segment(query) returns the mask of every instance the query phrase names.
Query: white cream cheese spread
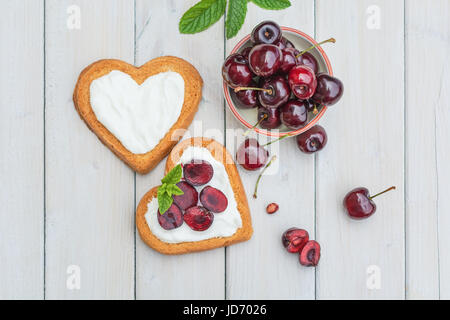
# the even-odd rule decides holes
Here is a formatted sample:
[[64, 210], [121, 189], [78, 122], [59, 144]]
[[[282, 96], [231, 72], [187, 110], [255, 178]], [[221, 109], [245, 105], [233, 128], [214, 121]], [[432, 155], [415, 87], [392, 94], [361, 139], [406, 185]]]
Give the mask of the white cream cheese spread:
[[126, 149], [135, 154], [143, 154], [153, 149], [176, 122], [180, 115], [184, 101], [184, 91], [185, 85], [183, 77], [178, 73], [169, 71], [150, 76], [140, 86], [127, 74], [118, 70], [114, 70], [109, 73], [93, 81], [90, 86], [90, 103], [97, 118], [123, 145]]
[[204, 160], [210, 163], [214, 170], [214, 174], [212, 178], [206, 185], [197, 187], [196, 188], [199, 193], [207, 185], [211, 186], [220, 190], [224, 193], [228, 200], [228, 206], [224, 212], [214, 214], [214, 220], [211, 226], [207, 230], [201, 231], [194, 231], [184, 222], [180, 227], [170, 230], [166, 230], [161, 227], [157, 219], [158, 209], [158, 202], [157, 198], [153, 198], [148, 204], [148, 209], [145, 218], [148, 225], [152, 233], [160, 240], [169, 243], [174, 243], [198, 241], [214, 238], [223, 237], [229, 237], [236, 233], [237, 230], [242, 227], [242, 220], [237, 205], [228, 175], [223, 164], [214, 158], [208, 149], [200, 147], [191, 147], [184, 150], [179, 163], [185, 163], [189, 162], [193, 159], [200, 160]]

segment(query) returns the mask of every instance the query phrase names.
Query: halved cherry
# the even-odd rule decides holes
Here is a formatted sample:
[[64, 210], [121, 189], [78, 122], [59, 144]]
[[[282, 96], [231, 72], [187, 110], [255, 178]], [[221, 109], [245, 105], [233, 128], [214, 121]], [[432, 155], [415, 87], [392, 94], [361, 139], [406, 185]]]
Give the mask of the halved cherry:
[[183, 169], [184, 177], [187, 182], [194, 186], [198, 186], [203, 185], [209, 182], [213, 176], [214, 172], [213, 168], [209, 162], [202, 160], [198, 160], [194, 159], [189, 163], [184, 164]]
[[296, 253], [300, 252], [308, 241], [309, 239], [309, 235], [307, 231], [302, 229], [295, 228], [291, 228], [289, 229], [283, 233], [282, 238], [282, 243], [288, 252], [292, 253]]
[[203, 206], [207, 209], [215, 213], [219, 213], [224, 212], [228, 205], [228, 201], [227, 198], [223, 192], [215, 188], [210, 186], [206, 186], [200, 193], [200, 200]]
[[320, 247], [319, 243], [314, 240], [309, 240], [305, 245], [301, 251], [299, 258], [300, 263], [304, 266], [317, 266], [318, 263], [320, 259]]
[[198, 193], [196, 189], [186, 181], [180, 181], [180, 182], [176, 184], [184, 193], [183, 195], [174, 195], [173, 198], [174, 202], [183, 210], [185, 210], [193, 206], [197, 205], [198, 199]]
[[156, 214], [157, 214], [158, 221], [162, 228], [166, 229], [164, 230], [169, 230], [177, 228], [183, 224], [183, 214], [180, 208], [174, 203], [173, 203], [165, 213], [161, 215], [159, 209]]
[[209, 211], [205, 208], [201, 206], [195, 206], [186, 210], [184, 214], [183, 218], [186, 223], [192, 230], [197, 231], [203, 231], [208, 229], [212, 225], [214, 218], [214, 214]]

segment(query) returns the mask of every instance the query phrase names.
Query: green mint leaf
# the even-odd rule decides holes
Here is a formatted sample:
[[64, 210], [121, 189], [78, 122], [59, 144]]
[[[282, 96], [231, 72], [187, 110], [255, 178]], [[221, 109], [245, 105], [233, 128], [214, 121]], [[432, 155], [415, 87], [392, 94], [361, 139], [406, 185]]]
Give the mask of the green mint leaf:
[[244, 22], [246, 16], [247, 10], [247, 0], [229, 0], [227, 15], [226, 24], [226, 34], [227, 40], [235, 36], [241, 28]]
[[281, 10], [287, 8], [291, 6], [291, 4], [289, 0], [251, 0], [253, 3], [260, 7], [264, 9], [273, 10]]
[[182, 176], [182, 168], [180, 164], [179, 164], [169, 171], [167, 174], [161, 181], [164, 184], [175, 184], [179, 182]]
[[187, 34], [191, 34], [200, 32], [205, 30], [220, 19], [225, 12], [226, 4], [226, 0], [202, 0], [186, 11], [182, 17], [179, 23], [179, 29], [180, 33]]
[[159, 211], [161, 215], [163, 214], [169, 209], [173, 202], [173, 198], [166, 192], [168, 191], [163, 189], [161, 185], [157, 191], [157, 195]]
[[182, 168], [180, 164], [170, 170], [167, 174], [161, 181], [162, 185], [158, 187], [157, 193], [158, 205], [160, 214], [164, 214], [170, 207], [172, 205], [173, 201], [172, 195], [181, 195], [185, 193], [175, 184], [181, 180], [182, 174]]
[[167, 193], [167, 185], [168, 184], [164, 183], [158, 188], [158, 192], [161, 193]]
[[184, 193], [179, 187], [174, 184], [170, 184], [167, 186], [167, 190], [170, 195], [183, 195]]

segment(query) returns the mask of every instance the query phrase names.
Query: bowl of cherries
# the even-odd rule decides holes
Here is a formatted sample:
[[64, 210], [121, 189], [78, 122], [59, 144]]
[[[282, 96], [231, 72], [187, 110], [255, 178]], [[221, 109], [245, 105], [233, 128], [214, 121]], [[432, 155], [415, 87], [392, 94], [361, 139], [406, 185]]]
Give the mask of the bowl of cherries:
[[337, 103], [343, 94], [343, 85], [341, 81], [333, 76], [332, 68], [329, 59], [320, 45], [329, 42], [336, 42], [333, 38], [317, 43], [313, 38], [302, 32], [293, 28], [283, 27], [272, 21], [263, 21], [254, 28], [252, 33], [243, 38], [234, 48], [224, 62], [222, 69], [224, 95], [230, 110], [237, 119], [246, 127], [266, 136], [281, 137], [286, 135], [293, 136], [306, 132], [316, 124], [326, 111], [327, 107]]

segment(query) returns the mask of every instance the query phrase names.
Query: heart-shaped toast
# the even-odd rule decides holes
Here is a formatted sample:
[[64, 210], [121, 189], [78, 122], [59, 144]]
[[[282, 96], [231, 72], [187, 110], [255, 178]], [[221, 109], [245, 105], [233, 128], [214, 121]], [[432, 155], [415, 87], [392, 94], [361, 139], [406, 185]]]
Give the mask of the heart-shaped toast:
[[[200, 138], [191, 138], [182, 141], [174, 147], [167, 159], [166, 166], [166, 174], [178, 164], [182, 164], [184, 178], [176, 185], [185, 184], [189, 188], [184, 190], [186, 196], [190, 196], [187, 189], [193, 189], [195, 194], [200, 196], [191, 197], [195, 200], [188, 204], [173, 200], [172, 207], [176, 210], [172, 213], [171, 209], [162, 215], [158, 211], [157, 187], [153, 188], [144, 195], [140, 201], [136, 213], [136, 225], [142, 239], [147, 245], [163, 254], [181, 254], [212, 249], [227, 246], [250, 239], [253, 232], [246, 194], [233, 159], [224, 146], [212, 139]], [[192, 177], [187, 175], [189, 165], [193, 160], [211, 165], [210, 180], [202, 185], [187, 185]], [[198, 215], [205, 211], [211, 221], [206, 229], [195, 229], [195, 222], [204, 224], [205, 218]], [[219, 202], [223, 202], [225, 200], [225, 209], [215, 210]], [[194, 220], [189, 219], [192, 214], [197, 214]], [[220, 195], [216, 199], [215, 195]]]
[[80, 116], [101, 141], [121, 159], [134, 170], [142, 174], [148, 173], [152, 169], [170, 152], [182, 136], [180, 129], [186, 129], [192, 122], [202, 96], [202, 89], [203, 81], [197, 70], [189, 63], [182, 59], [170, 56], [155, 58], [138, 68], [120, 60], [100, 60], [91, 64], [81, 72], [73, 94], [74, 105]]

